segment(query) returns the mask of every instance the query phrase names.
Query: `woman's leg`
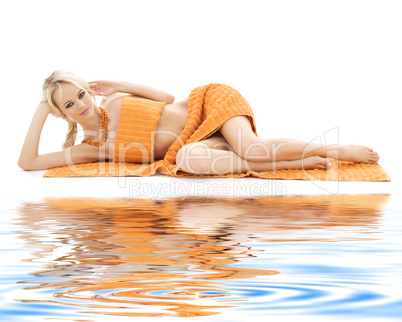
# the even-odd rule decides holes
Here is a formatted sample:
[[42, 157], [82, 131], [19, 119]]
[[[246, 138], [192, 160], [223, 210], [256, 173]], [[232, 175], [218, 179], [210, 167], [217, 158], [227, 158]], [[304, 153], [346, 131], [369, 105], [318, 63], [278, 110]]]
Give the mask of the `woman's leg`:
[[225, 149], [215, 149], [211, 148], [205, 143], [201, 142], [193, 143], [183, 147], [178, 152], [176, 160], [176, 164], [184, 171], [195, 174], [213, 174], [217, 175], [241, 173], [252, 171], [261, 172], [270, 170], [291, 169], [327, 169], [331, 165], [329, 160], [317, 156], [313, 156], [298, 160], [269, 162], [271, 161], [261, 161], [257, 162], [245, 160], [232, 151]]
[[315, 156], [326, 157], [348, 161], [367, 163], [377, 163], [379, 159], [379, 155], [370, 148], [364, 146], [354, 145], [332, 145], [328, 146], [315, 143], [311, 143], [293, 139], [280, 138], [280, 139], [259, 139], [252, 130], [250, 122], [247, 116], [241, 115], [230, 118], [225, 122], [219, 130], [220, 132], [236, 153], [243, 158], [252, 161], [268, 161], [299, 160], [311, 156]]

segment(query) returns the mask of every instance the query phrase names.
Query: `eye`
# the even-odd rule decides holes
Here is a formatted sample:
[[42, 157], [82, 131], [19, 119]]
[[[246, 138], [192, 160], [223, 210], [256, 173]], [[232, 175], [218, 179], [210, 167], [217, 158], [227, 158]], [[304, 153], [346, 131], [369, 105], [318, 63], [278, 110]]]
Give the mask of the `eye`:
[[[81, 92], [79, 95], [79, 99], [80, 99], [85, 95], [85, 91]], [[71, 102], [67, 104], [66, 107], [67, 108], [71, 107], [73, 103]]]

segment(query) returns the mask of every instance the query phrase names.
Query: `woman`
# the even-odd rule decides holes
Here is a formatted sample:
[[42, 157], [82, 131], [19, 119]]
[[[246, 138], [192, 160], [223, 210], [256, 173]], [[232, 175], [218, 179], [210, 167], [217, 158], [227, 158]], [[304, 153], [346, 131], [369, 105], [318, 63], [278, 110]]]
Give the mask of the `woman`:
[[[174, 97], [170, 94], [151, 87], [129, 83], [100, 80], [87, 83], [79, 77], [69, 72], [58, 70], [46, 79], [43, 86], [43, 99], [37, 108], [23, 145], [18, 164], [23, 170], [41, 170], [59, 166], [113, 159], [114, 145], [118, 128], [123, 97], [142, 98], [157, 102], [164, 102], [156, 128], [154, 152], [154, 159], [162, 159], [170, 147], [185, 127], [188, 115], [189, 98], [174, 104]], [[214, 134], [203, 140], [182, 146], [177, 153], [176, 163], [184, 171], [196, 174], [212, 174], [241, 173], [249, 170], [262, 171], [281, 169], [328, 169], [331, 164], [327, 157], [337, 159], [362, 163], [378, 163], [379, 155], [370, 148], [356, 145], [340, 145], [324, 146], [292, 139], [263, 139], [258, 137], [250, 125], [250, 119], [243, 115], [238, 115], [227, 119]], [[38, 149], [41, 131], [49, 114], [65, 119], [69, 126], [63, 151], [38, 155]], [[77, 123], [81, 125], [84, 132], [84, 138], [81, 144], [74, 145], [77, 135]], [[102, 95], [103, 99], [99, 107], [95, 103], [95, 95]]]

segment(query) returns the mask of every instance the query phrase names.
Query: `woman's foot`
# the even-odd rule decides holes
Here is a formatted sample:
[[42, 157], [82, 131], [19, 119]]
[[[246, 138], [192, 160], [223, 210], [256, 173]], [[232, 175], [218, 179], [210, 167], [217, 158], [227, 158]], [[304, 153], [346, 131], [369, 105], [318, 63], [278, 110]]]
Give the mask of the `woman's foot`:
[[379, 160], [379, 156], [378, 153], [373, 151], [374, 150], [365, 146], [357, 145], [340, 145], [338, 151], [339, 154], [338, 157], [339, 160], [350, 161], [357, 163], [364, 163], [377, 164]]
[[309, 156], [311, 157], [307, 157], [301, 160], [302, 162], [302, 168], [306, 170], [315, 169], [322, 169], [326, 170], [330, 168], [331, 164], [330, 160], [323, 158], [319, 156]]

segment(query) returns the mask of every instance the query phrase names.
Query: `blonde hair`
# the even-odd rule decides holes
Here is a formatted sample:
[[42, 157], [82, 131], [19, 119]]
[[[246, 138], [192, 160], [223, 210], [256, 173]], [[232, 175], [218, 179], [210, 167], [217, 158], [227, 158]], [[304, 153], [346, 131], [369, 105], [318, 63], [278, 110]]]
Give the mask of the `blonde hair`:
[[[76, 86], [81, 89], [87, 91], [94, 99], [95, 95], [93, 90], [90, 89], [88, 84], [85, 80], [78, 76], [70, 72], [62, 70], [55, 70], [50, 76], [45, 79], [43, 86], [43, 95], [42, 100], [48, 103], [51, 110], [61, 112], [60, 108], [54, 103], [52, 96], [53, 92], [58, 88], [61, 89], [61, 84], [70, 83]], [[64, 149], [74, 145], [77, 135], [77, 123], [67, 118], [68, 124], [68, 130], [65, 141], [62, 147]]]

